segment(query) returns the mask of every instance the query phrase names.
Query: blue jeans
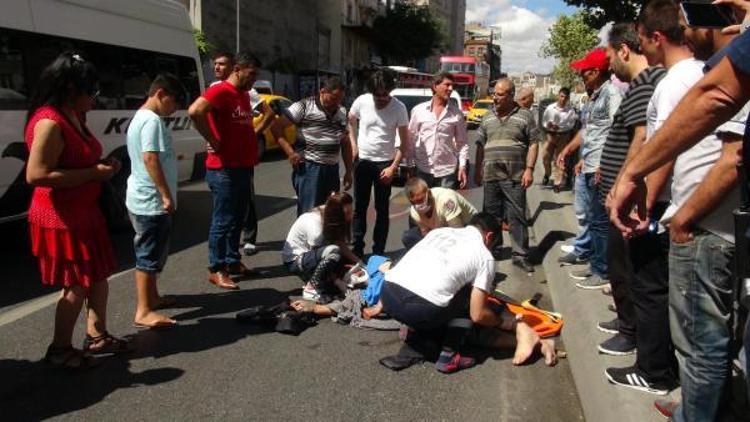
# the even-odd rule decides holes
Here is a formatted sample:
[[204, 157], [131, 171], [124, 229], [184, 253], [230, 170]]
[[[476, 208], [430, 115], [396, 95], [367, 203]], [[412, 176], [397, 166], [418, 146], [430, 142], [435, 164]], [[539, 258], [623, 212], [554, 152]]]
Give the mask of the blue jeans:
[[587, 173], [583, 175], [586, 183], [587, 196], [591, 199], [585, 204], [585, 220], [588, 222], [592, 253], [590, 259], [591, 272], [598, 275], [604, 279], [608, 279], [608, 260], [607, 253], [609, 229], [609, 219], [602, 202], [599, 187], [595, 185], [595, 173]]
[[731, 322], [733, 295], [732, 261], [734, 256], [734, 245], [715, 235], [698, 229], [693, 240], [682, 244], [671, 243], [669, 255], [669, 284], [670, 329], [679, 365], [682, 394], [682, 402], [672, 417], [674, 421], [717, 421], [720, 410], [725, 409], [724, 396], [731, 374]]
[[250, 168], [226, 168], [216, 170], [208, 169], [206, 173], [206, 181], [211, 191], [213, 199], [213, 205], [212, 218], [208, 236], [209, 258], [209, 271], [214, 272], [225, 269], [227, 265], [240, 262], [240, 238], [247, 209], [249, 196]]
[[338, 192], [340, 188], [339, 165], [335, 164], [328, 165], [309, 161], [304, 161], [292, 172], [292, 183], [298, 198], [297, 201], [297, 215], [300, 215], [319, 205], [324, 204], [328, 196], [333, 192]]
[[590, 192], [586, 187], [586, 180], [584, 174], [579, 174], [575, 179], [574, 208], [579, 227], [579, 230], [573, 243], [574, 249], [574, 253], [581, 258], [589, 258], [592, 253], [592, 248], [589, 223], [586, 219], [586, 205], [593, 200], [590, 196]]
[[156, 273], [162, 271], [167, 260], [169, 249], [169, 236], [172, 223], [172, 218], [170, 214], [148, 215], [137, 215], [129, 212], [129, 216], [135, 233], [134, 238], [134, 249], [136, 260], [136, 269], [146, 272]]

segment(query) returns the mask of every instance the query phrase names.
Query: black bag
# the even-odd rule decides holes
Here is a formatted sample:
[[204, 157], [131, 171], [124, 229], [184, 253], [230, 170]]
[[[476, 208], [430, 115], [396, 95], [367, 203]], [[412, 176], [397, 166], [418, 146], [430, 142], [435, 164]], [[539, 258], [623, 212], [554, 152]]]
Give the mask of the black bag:
[[101, 191], [99, 199], [99, 205], [102, 213], [110, 229], [122, 229], [128, 225], [128, 214], [124, 202], [111, 181], [106, 181], [101, 183]]
[[249, 308], [236, 314], [236, 321], [243, 323], [251, 323], [263, 325], [270, 330], [285, 334], [294, 335], [298, 335], [310, 326], [316, 325], [316, 318], [311, 314], [298, 312], [293, 309], [288, 302], [283, 302], [279, 304], [270, 306], [266, 305], [260, 305]]

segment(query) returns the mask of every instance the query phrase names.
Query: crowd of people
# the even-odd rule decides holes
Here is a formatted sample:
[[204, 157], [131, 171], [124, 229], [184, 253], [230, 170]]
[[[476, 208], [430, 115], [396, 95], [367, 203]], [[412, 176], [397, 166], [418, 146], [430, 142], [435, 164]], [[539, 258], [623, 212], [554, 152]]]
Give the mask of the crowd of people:
[[[342, 280], [348, 267], [366, 267], [367, 212], [374, 191], [375, 226], [372, 233], [372, 256], [386, 256], [392, 184], [401, 167], [408, 169], [403, 193], [410, 204], [409, 227], [402, 235], [404, 253], [386, 258], [378, 300], [361, 310], [364, 320], [387, 315], [403, 324], [401, 352], [380, 362], [392, 369], [401, 369], [433, 357], [440, 372], [450, 373], [476, 364], [463, 347], [470, 344], [492, 347], [516, 346], [513, 364], [523, 364], [538, 349], [550, 366], [557, 358], [553, 339], [543, 339], [525, 320], [488, 300], [494, 292], [495, 261], [501, 259], [503, 224], [509, 232], [512, 264], [531, 273], [526, 191], [534, 184], [534, 171], [540, 147], [544, 171], [542, 185], [558, 192], [573, 185], [579, 229], [572, 243], [563, 245], [559, 263], [576, 267], [569, 274], [579, 288], [611, 294], [616, 318], [598, 323], [596, 328], [613, 336], [597, 346], [600, 353], [617, 356], [637, 354], [634, 366], [606, 368], [605, 377], [613, 384], [663, 396], [680, 385], [681, 401], [656, 400], [656, 409], [678, 421], [717, 421], [726, 413], [734, 353], [744, 336], [737, 329], [747, 313], [748, 275], [736, 273], [748, 259], [741, 207], [741, 194], [749, 190], [742, 169], [750, 87], [750, 37], [744, 24], [724, 29], [690, 27], [676, 0], [651, 0], [642, 9], [636, 23], [614, 23], [603, 46], [570, 65], [579, 74], [589, 99], [579, 111], [570, 104], [571, 91], [564, 87], [540, 116], [530, 110], [534, 91], [517, 88], [509, 77], [496, 80], [490, 93], [494, 104], [478, 125], [473, 180], [483, 191], [482, 212], [455, 189], [467, 188], [470, 178], [467, 126], [459, 106], [450, 99], [455, 78], [449, 73], [437, 73], [432, 80], [433, 98], [408, 110], [391, 94], [396, 82], [388, 70], [373, 71], [365, 93], [344, 108], [345, 85], [335, 76], [321, 82], [319, 93], [274, 111], [251, 89], [262, 64], [250, 53], [214, 55], [215, 82], [189, 106], [189, 115], [206, 142], [206, 181], [213, 197], [208, 243], [208, 281], [220, 289], [238, 290], [232, 275], [254, 275], [241, 258], [256, 252], [257, 224], [253, 170], [258, 163], [257, 134], [269, 127], [290, 163], [298, 213], [280, 253], [284, 267], [303, 281], [302, 299], [291, 304], [295, 309], [323, 316], [336, 315], [337, 304], [352, 286]], [[95, 67], [77, 52], [64, 52], [43, 71], [28, 113], [25, 138], [30, 151], [26, 179], [35, 187], [29, 213], [32, 249], [39, 262], [43, 283], [63, 287], [56, 309], [54, 334], [45, 358], [50, 365], [81, 369], [95, 364], [94, 354], [132, 351], [129, 341], [109, 334], [106, 323], [107, 279], [116, 265], [99, 198], [107, 182], [122, 166], [116, 159], [102, 159], [102, 147], [84, 123], [99, 92]], [[134, 229], [136, 308], [133, 323], [138, 328], [168, 328], [178, 323], [158, 310], [172, 306], [175, 299], [158, 293], [157, 278], [167, 261], [172, 216], [177, 208], [176, 159], [170, 135], [161, 118], [173, 114], [187, 98], [178, 78], [167, 73], [154, 77], [147, 99], [130, 123], [126, 138], [130, 167], [125, 203]], [[72, 347], [73, 328], [85, 302], [88, 316], [83, 350]], [[722, 0], [745, 17], [750, 1]], [[259, 127], [253, 127], [253, 109], [261, 108], [265, 117]], [[745, 327], [743, 360], [748, 360], [750, 333]], [[296, 126], [297, 139], [287, 139], [289, 125]]]

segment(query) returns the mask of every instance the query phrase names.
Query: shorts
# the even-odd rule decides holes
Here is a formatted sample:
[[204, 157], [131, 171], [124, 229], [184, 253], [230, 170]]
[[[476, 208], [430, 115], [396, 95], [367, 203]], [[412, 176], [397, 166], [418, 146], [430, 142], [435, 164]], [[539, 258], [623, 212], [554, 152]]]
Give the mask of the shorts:
[[172, 222], [172, 218], [170, 214], [148, 215], [136, 215], [129, 212], [129, 216], [135, 232], [134, 241], [134, 249], [136, 260], [136, 269], [146, 272], [161, 272], [166, 262], [169, 251], [169, 238]]

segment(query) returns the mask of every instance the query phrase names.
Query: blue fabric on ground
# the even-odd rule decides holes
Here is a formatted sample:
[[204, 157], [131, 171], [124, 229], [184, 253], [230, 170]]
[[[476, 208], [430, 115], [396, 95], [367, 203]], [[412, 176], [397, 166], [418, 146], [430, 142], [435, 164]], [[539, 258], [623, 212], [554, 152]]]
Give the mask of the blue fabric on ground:
[[368, 306], [374, 306], [379, 300], [381, 291], [384, 281], [384, 274], [377, 268], [390, 259], [386, 257], [377, 255], [372, 255], [368, 260], [366, 268], [369, 278], [367, 287], [364, 291], [363, 297]]

